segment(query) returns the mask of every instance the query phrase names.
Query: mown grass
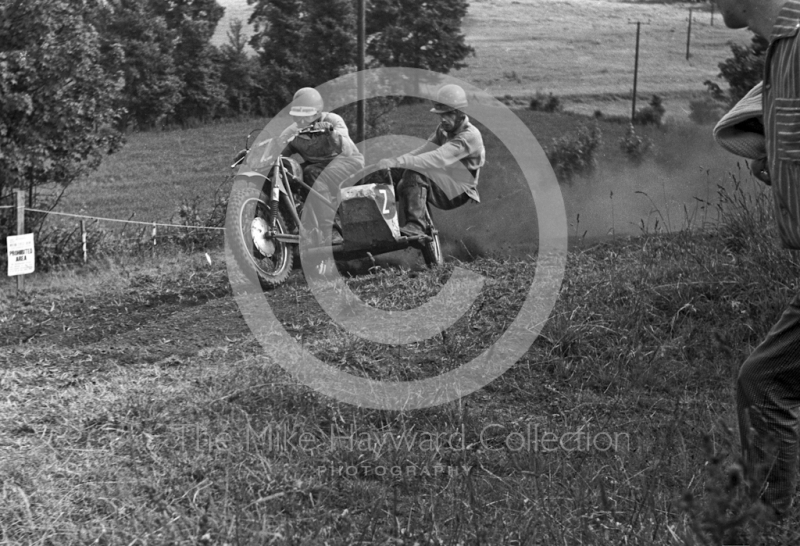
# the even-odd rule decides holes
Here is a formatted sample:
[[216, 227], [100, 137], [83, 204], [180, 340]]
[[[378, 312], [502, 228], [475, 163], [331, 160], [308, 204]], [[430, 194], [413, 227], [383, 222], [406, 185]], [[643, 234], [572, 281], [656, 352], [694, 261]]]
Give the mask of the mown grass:
[[[140, 264], [122, 263], [92, 271], [33, 277], [31, 293], [6, 299], [0, 317], [2, 369], [0, 537], [6, 544], [677, 544], [719, 544], [736, 531], [750, 544], [797, 544], [798, 515], [779, 525], [768, 524], [742, 492], [748, 475], [739, 468], [732, 390], [737, 366], [764, 335], [796, 288], [797, 255], [777, 249], [769, 194], [754, 195], [735, 187], [721, 193], [718, 228], [694, 232], [680, 230], [613, 240], [570, 254], [559, 300], [539, 338], [518, 363], [494, 382], [457, 402], [419, 411], [379, 411], [340, 404], [296, 383], [254, 340], [232, 300], [221, 254], [172, 258]], [[372, 377], [421, 377], [461, 362], [492, 342], [513, 317], [535, 269], [534, 260], [487, 257], [458, 265], [478, 271], [490, 282], [469, 313], [440, 336], [396, 351], [349, 336], [321, 313], [297, 271], [286, 287], [266, 295], [287, 330], [323, 360]], [[387, 269], [349, 280], [351, 288], [374, 306], [396, 310], [436, 292], [448, 277], [452, 263], [439, 270], [410, 273]], [[567, 438], [560, 448], [551, 440]]]

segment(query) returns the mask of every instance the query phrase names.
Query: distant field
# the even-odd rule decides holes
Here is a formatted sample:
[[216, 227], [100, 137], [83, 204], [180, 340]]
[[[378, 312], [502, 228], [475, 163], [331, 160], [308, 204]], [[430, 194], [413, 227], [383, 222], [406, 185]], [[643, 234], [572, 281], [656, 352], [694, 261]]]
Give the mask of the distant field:
[[[623, 113], [629, 111], [633, 79], [636, 21], [641, 21], [638, 93], [643, 99], [656, 92], [666, 98], [667, 116], [682, 119], [687, 117], [689, 96], [704, 90], [703, 81], [717, 78], [719, 62], [730, 56], [728, 41], [744, 43], [750, 40], [749, 32], [726, 29], [718, 12], [714, 15], [713, 26], [709, 4], [683, 3], [638, 3], [609, 0], [472, 0], [464, 26], [467, 42], [476, 49], [476, 56], [467, 59], [468, 67], [453, 73], [496, 96], [528, 97], [540, 91], [570, 98], [566, 102], [571, 110], [588, 113], [598, 108], [608, 113]], [[224, 43], [229, 21], [236, 17], [245, 20], [253, 9], [243, 0], [219, 0], [226, 9], [226, 17], [219, 26], [215, 38], [216, 43]], [[694, 8], [690, 60], [685, 59], [689, 7]]]
[[247, 4], [247, 0], [217, 0], [219, 4], [225, 8], [225, 13], [223, 18], [218, 25], [215, 34], [212, 39], [212, 43], [219, 46], [228, 42], [227, 33], [230, 29], [230, 25], [234, 20], [238, 19], [245, 23], [247, 36], [252, 35], [252, 27], [247, 26], [247, 21], [254, 8]]

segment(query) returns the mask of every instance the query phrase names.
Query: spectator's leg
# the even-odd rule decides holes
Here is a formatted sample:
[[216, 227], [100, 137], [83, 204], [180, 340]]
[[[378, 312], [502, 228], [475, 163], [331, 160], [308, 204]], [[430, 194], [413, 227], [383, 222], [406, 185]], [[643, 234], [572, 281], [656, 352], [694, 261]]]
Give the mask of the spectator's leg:
[[737, 385], [737, 409], [743, 452], [749, 467], [755, 471], [753, 494], [771, 506], [779, 517], [785, 515], [791, 506], [796, 484], [798, 449], [798, 408], [800, 404], [800, 296], [794, 298], [765, 339], [753, 352], [739, 370]]

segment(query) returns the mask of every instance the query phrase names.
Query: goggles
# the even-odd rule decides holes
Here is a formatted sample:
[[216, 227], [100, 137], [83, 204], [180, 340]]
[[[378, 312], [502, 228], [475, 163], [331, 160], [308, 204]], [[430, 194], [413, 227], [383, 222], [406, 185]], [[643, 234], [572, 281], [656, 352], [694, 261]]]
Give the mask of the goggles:
[[307, 117], [312, 116], [318, 113], [317, 109], [312, 106], [293, 106], [290, 111], [290, 115], [294, 117]]

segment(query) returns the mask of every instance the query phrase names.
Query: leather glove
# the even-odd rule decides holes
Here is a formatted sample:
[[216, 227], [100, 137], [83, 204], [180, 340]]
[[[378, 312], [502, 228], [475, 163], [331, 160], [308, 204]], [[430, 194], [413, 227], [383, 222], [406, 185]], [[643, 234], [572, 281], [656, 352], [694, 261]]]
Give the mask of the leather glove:
[[378, 168], [381, 170], [387, 170], [393, 168], [397, 166], [397, 160], [394, 158], [387, 158], [381, 159], [378, 163]]

